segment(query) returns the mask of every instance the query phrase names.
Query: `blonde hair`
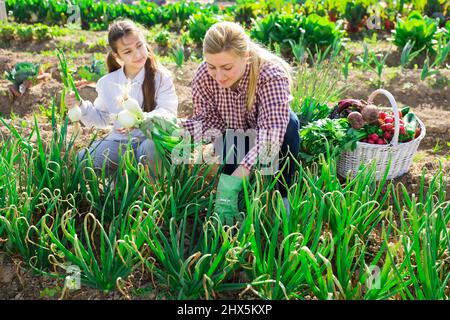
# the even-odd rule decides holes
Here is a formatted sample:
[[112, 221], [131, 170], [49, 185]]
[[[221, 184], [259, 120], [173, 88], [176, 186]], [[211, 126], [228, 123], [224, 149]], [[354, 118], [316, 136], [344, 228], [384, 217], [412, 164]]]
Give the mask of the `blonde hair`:
[[286, 61], [250, 39], [243, 27], [236, 23], [232, 22], [219, 22], [210, 27], [205, 36], [203, 43], [203, 54], [215, 54], [230, 51], [240, 57], [246, 57], [248, 53], [251, 65], [247, 98], [247, 109], [251, 110], [255, 100], [256, 92], [256, 87], [261, 67], [266, 63], [273, 63], [279, 65], [285, 72], [289, 80], [289, 84], [292, 85], [291, 70], [290, 66]]

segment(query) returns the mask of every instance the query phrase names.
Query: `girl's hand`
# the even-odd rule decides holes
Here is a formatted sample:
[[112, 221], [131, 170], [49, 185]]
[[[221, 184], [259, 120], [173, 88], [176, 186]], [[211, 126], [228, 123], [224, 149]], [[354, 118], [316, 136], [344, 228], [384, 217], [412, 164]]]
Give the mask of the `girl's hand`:
[[68, 110], [76, 106], [78, 102], [76, 99], [75, 93], [71, 92], [70, 92], [66, 94], [65, 99], [65, 104]]
[[131, 132], [131, 130], [135, 129], [133, 128], [119, 128], [117, 129], [116, 130], [116, 131], [122, 134], [127, 134]]

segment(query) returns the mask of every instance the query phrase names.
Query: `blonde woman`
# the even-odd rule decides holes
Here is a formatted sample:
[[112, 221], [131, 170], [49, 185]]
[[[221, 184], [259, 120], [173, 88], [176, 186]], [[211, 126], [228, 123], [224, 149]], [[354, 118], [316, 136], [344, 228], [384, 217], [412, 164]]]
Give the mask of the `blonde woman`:
[[[194, 116], [182, 124], [197, 140], [201, 134], [204, 139], [216, 132], [225, 133], [225, 138], [215, 138], [216, 151], [223, 146], [222, 156], [225, 156], [225, 165], [219, 180], [215, 205], [215, 210], [226, 224], [231, 225], [238, 216], [238, 196], [243, 186], [243, 180], [250, 175], [252, 169], [261, 162], [262, 154], [268, 148], [280, 153], [281, 159], [288, 154], [288, 150], [295, 156], [299, 151], [299, 123], [295, 114], [291, 111], [289, 106], [292, 99], [290, 92], [291, 79], [289, 65], [282, 59], [252, 41], [240, 25], [230, 22], [222, 22], [214, 25], [207, 31], [203, 44], [204, 61], [197, 70], [192, 84], [194, 111]], [[239, 133], [235, 132], [239, 129], [256, 131], [254, 140], [250, 137], [243, 146], [237, 144]], [[284, 178], [289, 186], [294, 167], [291, 160], [289, 167], [283, 174]], [[289, 210], [286, 194], [286, 189], [279, 185], [287, 210]], [[226, 139], [230, 132], [234, 139]], [[243, 158], [239, 159], [239, 153], [244, 154]]]

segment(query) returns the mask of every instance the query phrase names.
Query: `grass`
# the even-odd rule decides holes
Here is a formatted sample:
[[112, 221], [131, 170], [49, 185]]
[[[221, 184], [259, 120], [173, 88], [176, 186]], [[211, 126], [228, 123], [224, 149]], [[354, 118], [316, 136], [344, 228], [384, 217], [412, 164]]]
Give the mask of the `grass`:
[[340, 63], [337, 59], [330, 62], [329, 60], [316, 64], [314, 67], [310, 68], [305, 64], [299, 65], [296, 71], [293, 92], [294, 100], [291, 106], [293, 111], [299, 113], [303, 103], [308, 97], [314, 99], [314, 101], [320, 104], [324, 104], [337, 102], [342, 96], [345, 88], [338, 84], [341, 77], [340, 67], [338, 67]]
[[433, 153], [439, 153], [443, 150], [444, 146], [439, 142], [441, 142], [439, 138], [438, 140], [437, 138], [435, 146], [433, 148]]
[[163, 65], [166, 66], [173, 64], [174, 64], [174, 61], [173, 57], [165, 55], [163, 56], [155, 54], [156, 59]]
[[170, 55], [177, 66], [177, 68], [181, 69], [184, 63], [185, 59], [184, 51], [184, 47], [180, 45], [172, 49], [172, 51]]
[[[430, 183], [426, 184], [424, 171], [417, 195], [411, 196], [403, 185], [384, 180], [376, 182], [372, 170], [362, 168], [355, 179], [338, 180], [334, 159], [323, 159], [307, 168], [297, 162], [297, 174], [287, 194], [292, 211], [287, 215], [273, 178], [259, 175], [245, 186], [242, 209], [243, 223], [230, 228], [222, 225], [213, 210], [215, 180], [207, 179], [208, 171], [203, 166], [168, 169], [163, 166], [156, 182], [148, 177], [148, 168], [137, 163], [130, 149], [121, 157], [117, 172], [112, 176], [107, 175], [104, 167], [100, 171], [92, 169], [89, 157], [81, 162], [75, 160], [76, 151], [67, 132], [67, 118], [59, 124], [54, 117], [51, 143], [42, 143], [37, 122], [30, 136], [23, 137], [11, 124], [3, 123], [12, 134], [0, 143], [0, 237], [9, 239], [3, 247], [12, 254], [19, 254], [35, 272], [60, 278], [65, 276], [65, 268], [69, 263], [81, 269], [81, 284], [105, 291], [116, 290], [119, 283], [138, 270], [153, 280], [151, 285], [170, 299], [213, 299], [234, 293], [236, 297], [270, 299], [305, 299], [311, 297], [322, 299], [448, 299], [448, 262], [449, 234], [447, 229], [450, 206], [445, 200], [446, 176], [439, 171]], [[379, 249], [371, 248], [375, 235]], [[111, 189], [111, 179], [116, 180], [116, 189]]]
[[419, 151], [414, 155], [413, 159], [413, 163], [417, 163], [422, 161], [426, 159], [428, 155], [427, 152], [423, 151]]

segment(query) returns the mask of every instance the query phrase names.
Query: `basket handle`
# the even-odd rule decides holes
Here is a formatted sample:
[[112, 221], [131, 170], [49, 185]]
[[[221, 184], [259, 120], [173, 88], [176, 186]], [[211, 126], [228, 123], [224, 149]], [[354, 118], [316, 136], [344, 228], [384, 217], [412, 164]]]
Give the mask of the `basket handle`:
[[398, 144], [399, 135], [400, 127], [399, 110], [396, 102], [392, 94], [386, 90], [384, 89], [378, 89], [371, 93], [368, 99], [368, 104], [372, 104], [373, 99], [378, 95], [381, 94], [387, 97], [389, 101], [394, 112], [394, 127], [395, 125], [393, 140], [392, 138], [391, 143], [393, 146], [397, 146]]

